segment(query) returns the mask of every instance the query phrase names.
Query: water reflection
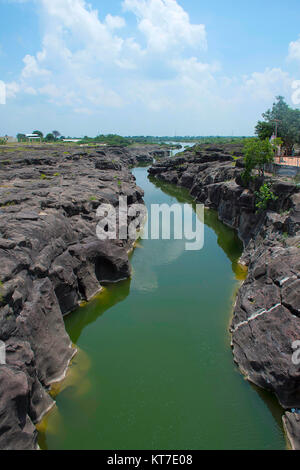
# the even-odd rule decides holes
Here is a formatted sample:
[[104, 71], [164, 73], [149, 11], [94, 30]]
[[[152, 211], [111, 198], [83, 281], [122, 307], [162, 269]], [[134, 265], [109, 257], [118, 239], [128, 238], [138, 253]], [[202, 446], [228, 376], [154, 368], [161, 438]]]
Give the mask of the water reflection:
[[[245, 280], [247, 273], [247, 269], [241, 265], [240, 265], [238, 261], [243, 248], [243, 245], [235, 231], [221, 222], [218, 218], [218, 215], [216, 211], [209, 209], [205, 209], [205, 225], [213, 229], [217, 237], [218, 244], [226, 254], [231, 261], [233, 271], [236, 275], [237, 280]], [[195, 211], [196, 203], [186, 188], [179, 187], [160, 181], [149, 175], [149, 181], [163, 192], [163, 193], [173, 197], [180, 203], [184, 203], [191, 204]]]
[[77, 344], [83, 330], [90, 324], [94, 323], [97, 319], [116, 305], [124, 301], [128, 296], [130, 292], [131, 279], [129, 279], [115, 284], [111, 284], [103, 287], [103, 290], [92, 300], [88, 304], [88, 309], [87, 304], [83, 304], [81, 307], [71, 314], [65, 317], [65, 324], [68, 332], [73, 343]]
[[263, 402], [267, 405], [274, 419], [277, 424], [279, 430], [283, 433], [284, 433], [282, 418], [285, 412], [278, 402], [277, 397], [276, 399], [275, 395], [268, 391], [264, 390], [260, 388], [254, 384], [250, 383], [250, 385], [256, 392], [260, 397]]
[[[278, 408], [269, 396], [258, 395], [254, 389], [247, 384], [234, 366], [226, 330], [231, 303], [230, 294], [237, 284], [231, 268], [241, 254], [241, 246], [233, 231], [219, 222], [215, 214], [209, 211], [207, 217], [205, 249], [198, 252], [183, 252], [184, 242], [141, 240], [131, 256], [134, 271], [132, 280], [109, 286], [93, 301], [66, 318], [66, 325], [73, 342], [83, 350], [89, 358], [80, 370], [76, 357], [70, 371], [75, 377], [59, 388], [60, 393], [57, 398], [58, 408], [45, 419], [44, 430], [40, 432], [41, 448], [58, 449], [175, 449], [284, 448], [283, 432], [278, 426]], [[188, 192], [182, 189], [148, 180], [146, 169], [134, 170], [138, 183], [145, 191], [145, 201], [148, 207], [152, 203], [193, 203]]]

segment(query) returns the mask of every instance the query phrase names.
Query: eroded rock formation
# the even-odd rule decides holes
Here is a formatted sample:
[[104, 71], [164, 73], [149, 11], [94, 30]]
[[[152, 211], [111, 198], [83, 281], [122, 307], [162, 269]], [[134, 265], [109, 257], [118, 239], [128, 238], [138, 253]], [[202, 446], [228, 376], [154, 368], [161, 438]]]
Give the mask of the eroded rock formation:
[[[277, 200], [272, 202], [268, 211], [260, 214], [255, 211], [255, 192], [262, 183], [258, 180], [252, 183], [249, 188], [244, 187], [241, 177], [242, 161], [235, 162], [231, 155], [222, 149], [206, 149], [202, 151], [189, 150], [176, 158], [163, 160], [155, 164], [150, 170], [150, 175], [164, 181], [188, 188], [196, 201], [216, 210], [220, 220], [237, 231], [244, 244], [244, 252], [241, 262], [247, 264], [249, 269], [247, 279], [241, 287], [237, 296], [231, 330], [234, 359], [245, 376], [253, 383], [276, 394], [279, 401], [285, 409], [300, 408], [300, 366], [293, 363], [293, 342], [300, 339], [300, 188], [292, 182], [269, 177], [273, 192], [277, 195]], [[300, 421], [292, 414], [287, 412], [284, 422], [286, 430], [294, 448], [300, 448]]]
[[113, 241], [101, 241], [96, 237], [97, 209], [101, 203], [109, 203], [117, 209], [120, 195], [127, 196], [128, 204], [142, 203], [143, 191], [137, 187], [129, 168], [139, 163], [152, 163], [157, 148], [141, 147], [128, 149], [118, 148], [67, 148], [60, 145], [14, 150], [4, 147], [0, 153], [0, 256], [1, 264], [0, 281], [0, 340], [6, 344], [6, 365], [0, 365], [0, 449], [37, 449], [37, 435], [34, 424], [55, 404], [47, 392], [51, 384], [63, 378], [75, 351], [65, 330], [63, 316], [76, 308], [81, 300], [90, 300], [101, 288], [101, 282], [106, 281], [114, 282], [131, 276], [128, 254], [133, 242], [129, 240]]

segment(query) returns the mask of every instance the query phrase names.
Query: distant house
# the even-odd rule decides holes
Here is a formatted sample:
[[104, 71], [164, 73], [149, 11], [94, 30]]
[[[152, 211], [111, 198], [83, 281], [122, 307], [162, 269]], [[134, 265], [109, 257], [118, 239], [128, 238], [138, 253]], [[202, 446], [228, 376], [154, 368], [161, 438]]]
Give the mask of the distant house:
[[81, 141], [83, 139], [63, 139], [63, 142], [70, 142], [77, 143]]
[[7, 136], [7, 142], [10, 143], [14, 143], [18, 142], [17, 138], [11, 136]]
[[26, 140], [29, 142], [33, 142], [37, 141], [41, 142], [41, 140], [42, 140], [40, 135], [36, 134], [25, 134]]
[[15, 138], [11, 136], [7, 136], [7, 135], [3, 137], [0, 136], [0, 140], [4, 140], [8, 143], [15, 143], [19, 141]]

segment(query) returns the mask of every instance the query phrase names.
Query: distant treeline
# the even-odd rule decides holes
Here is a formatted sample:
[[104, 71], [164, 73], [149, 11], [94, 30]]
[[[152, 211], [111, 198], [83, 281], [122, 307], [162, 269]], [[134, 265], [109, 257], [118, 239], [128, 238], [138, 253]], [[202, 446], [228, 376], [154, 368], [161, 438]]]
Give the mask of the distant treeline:
[[247, 137], [235, 137], [213, 136], [152, 136], [126, 136], [126, 137], [114, 134], [103, 135], [99, 135], [95, 137], [90, 137], [86, 136], [82, 139], [77, 137], [66, 137], [62, 135], [57, 131], [53, 131], [44, 136], [42, 132], [36, 129], [30, 136], [23, 134], [18, 134], [17, 137], [19, 142], [25, 142], [32, 141], [32, 135], [38, 138], [40, 142], [44, 142], [48, 143], [55, 142], [62, 142], [65, 140], [76, 140], [76, 143], [86, 144], [90, 145], [101, 144], [111, 146], [119, 146], [124, 147], [136, 144], [145, 145], [169, 145], [170, 142], [177, 144], [188, 142], [212, 145], [231, 143], [242, 143]]
[[125, 147], [130, 145], [134, 143], [134, 142], [133, 138], [125, 137], [120, 136], [115, 134], [109, 134], [107, 135], [99, 135], [93, 138], [91, 137], [86, 136], [82, 139], [80, 143], [85, 144], [105, 144], [111, 146], [118, 146]]
[[213, 142], [213, 141], [218, 142], [225, 141], [223, 142], [234, 141], [240, 141], [249, 137], [243, 137], [221, 136], [175, 136], [177, 137], [167, 136], [160, 137], [154, 136], [133, 136], [128, 138], [132, 139], [136, 142], [146, 143], [149, 142], [188, 142], [199, 142], [204, 143], [204, 141]]
[[241, 137], [207, 136], [179, 136], [175, 137], [167, 136], [159, 137], [161, 136], [131, 136], [123, 137], [118, 135], [111, 134], [107, 135], [100, 135], [94, 138], [88, 137], [84, 137], [81, 141], [81, 143], [88, 144], [100, 143], [108, 145], [117, 146], [127, 146], [135, 144], [157, 144], [164, 145], [169, 142], [174, 142], [178, 143], [191, 142], [206, 144], [215, 144], [238, 143], [242, 142], [248, 137]]

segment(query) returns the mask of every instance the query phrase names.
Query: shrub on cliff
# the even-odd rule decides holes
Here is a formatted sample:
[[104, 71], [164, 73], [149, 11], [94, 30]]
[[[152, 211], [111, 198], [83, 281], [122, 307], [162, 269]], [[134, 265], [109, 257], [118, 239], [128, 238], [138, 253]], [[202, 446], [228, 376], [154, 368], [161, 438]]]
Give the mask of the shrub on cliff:
[[269, 201], [273, 200], [274, 201], [278, 199], [278, 198], [272, 191], [270, 186], [271, 185], [266, 183], [260, 187], [259, 191], [255, 193], [256, 197], [256, 206], [257, 212], [262, 212], [266, 210], [267, 210]]
[[257, 139], [248, 139], [244, 146], [244, 156], [245, 170], [242, 175], [242, 177], [245, 182], [249, 182], [252, 177], [252, 173], [254, 169], [258, 169], [260, 177], [264, 177], [264, 170], [265, 164], [272, 162], [274, 158], [274, 148], [268, 139], [263, 140]]

